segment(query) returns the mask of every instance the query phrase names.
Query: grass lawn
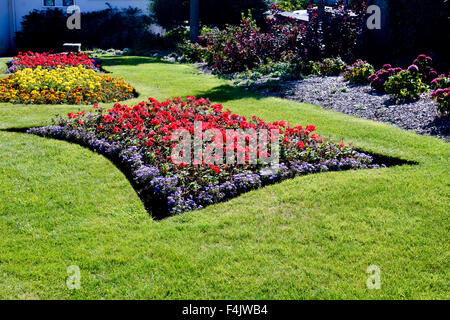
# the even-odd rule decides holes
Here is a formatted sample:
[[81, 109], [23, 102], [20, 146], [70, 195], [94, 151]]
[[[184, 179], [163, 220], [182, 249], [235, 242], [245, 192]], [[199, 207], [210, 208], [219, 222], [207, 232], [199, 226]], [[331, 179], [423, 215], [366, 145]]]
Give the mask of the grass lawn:
[[[364, 150], [418, 162], [418, 164], [372, 170], [323, 173], [301, 177], [245, 194], [228, 202], [158, 221], [151, 219], [123, 174], [103, 157], [77, 145], [6, 130], [49, 124], [54, 115], [78, 110], [78, 105], [36, 106], [0, 104], [0, 191], [0, 299], [108, 299], [112, 298], [167, 299], [449, 299], [450, 268], [449, 241], [449, 168], [450, 144], [441, 140], [404, 131], [391, 126], [352, 117], [311, 105], [258, 96], [240, 88], [234, 88], [218, 78], [201, 74], [191, 66], [165, 63], [142, 57], [109, 57], [104, 60], [107, 69], [131, 82], [142, 96], [126, 103], [131, 104], [151, 96], [160, 99], [190, 95], [209, 97], [213, 101], [222, 103], [234, 112], [248, 116], [257, 115], [266, 120], [286, 120], [296, 125], [315, 124], [320, 134], [349, 142]], [[67, 267], [75, 264], [81, 268], [81, 290], [69, 290], [66, 285]], [[366, 268], [373, 263], [381, 268], [381, 290], [368, 290]]]

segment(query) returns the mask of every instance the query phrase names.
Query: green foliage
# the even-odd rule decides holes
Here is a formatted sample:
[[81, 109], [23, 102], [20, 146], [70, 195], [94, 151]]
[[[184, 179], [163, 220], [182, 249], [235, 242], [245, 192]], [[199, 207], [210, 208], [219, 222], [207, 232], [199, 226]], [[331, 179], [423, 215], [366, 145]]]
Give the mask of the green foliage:
[[367, 62], [366, 61], [358, 60], [352, 66], [348, 67], [347, 71], [344, 74], [344, 78], [351, 83], [356, 84], [365, 84], [370, 82], [368, 78], [373, 74], [375, 73], [375, 70], [373, 66]]
[[275, 4], [279, 6], [282, 10], [287, 11], [291, 11], [303, 9], [306, 9], [308, 5], [309, 1], [310, 0], [279, 0], [275, 1]]
[[438, 111], [443, 115], [450, 115], [450, 89], [449, 87], [441, 89], [437, 89], [436, 91], [432, 92], [431, 97], [437, 102], [438, 106]]
[[394, 95], [397, 99], [406, 100], [414, 100], [420, 98], [421, 94], [428, 91], [427, 87], [422, 81], [418, 73], [411, 72], [407, 70], [404, 70], [399, 73], [391, 76], [384, 85], [386, 92]]
[[438, 90], [436, 89], [441, 89], [450, 88], [450, 74], [449, 76], [443, 75], [440, 76], [431, 81], [430, 86], [433, 89]]
[[266, 89], [275, 90], [280, 88], [281, 81], [287, 81], [299, 79], [301, 75], [298, 70], [297, 66], [287, 62], [277, 62], [275, 63], [271, 62], [262, 65], [252, 70], [247, 70], [243, 72], [235, 74], [231, 77], [235, 80], [232, 82], [236, 85], [249, 87], [256, 86], [260, 89]]
[[319, 71], [321, 75], [328, 76], [339, 75], [346, 67], [346, 65], [341, 58], [326, 58], [316, 64], [318, 64]]
[[[181, 60], [185, 62], [193, 63], [200, 62], [208, 62], [211, 64], [213, 60], [212, 53], [208, 49], [208, 48], [199, 43], [194, 43], [190, 42], [189, 37], [189, 32], [186, 28], [180, 27], [167, 32], [169, 33], [173, 33], [177, 30], [184, 30], [183, 36], [178, 36], [177, 39], [174, 39], [174, 43], [177, 43], [177, 51], [181, 56]], [[203, 26], [200, 31], [200, 40], [204, 41], [205, 36], [213, 34], [223, 34], [216, 28], [210, 28]]]
[[181, 44], [185, 44], [189, 42], [189, 29], [183, 26], [179, 26], [170, 30], [162, 37], [164, 44], [165, 48], [175, 49]]
[[300, 79], [305, 76], [316, 75], [331, 76], [340, 74], [345, 69], [346, 65], [340, 58], [331, 58], [329, 59], [324, 59], [321, 61], [306, 61], [284, 62], [274, 62], [270, 61], [257, 67], [234, 75], [235, 84], [247, 86], [258, 85], [258, 87], [269, 82], [273, 83], [275, 81], [288, 81]]
[[178, 45], [178, 51], [181, 53], [182, 57], [182, 61], [192, 63], [205, 61], [207, 54], [206, 48], [203, 47], [197, 43], [193, 43], [189, 41], [184, 42]]
[[298, 63], [298, 68], [300, 73], [305, 76], [312, 75], [319, 75], [320, 73], [320, 69], [318, 63], [317, 63], [313, 61], [302, 61]]

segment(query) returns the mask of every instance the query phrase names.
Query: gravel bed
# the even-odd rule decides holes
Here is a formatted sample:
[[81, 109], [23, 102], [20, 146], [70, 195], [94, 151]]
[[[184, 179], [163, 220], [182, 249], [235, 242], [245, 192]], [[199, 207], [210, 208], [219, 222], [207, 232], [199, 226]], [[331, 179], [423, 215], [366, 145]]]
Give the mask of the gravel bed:
[[326, 109], [331, 109], [351, 115], [391, 124], [406, 130], [413, 130], [420, 134], [427, 135], [437, 136], [450, 142], [450, 130], [449, 117], [442, 117], [437, 110], [437, 103], [430, 98], [429, 94], [425, 94], [417, 101], [403, 103], [397, 104], [390, 94], [378, 94], [372, 91], [370, 85], [352, 85], [345, 81], [341, 75], [337, 77], [312, 77], [297, 81], [288, 82], [282, 85], [280, 89], [275, 91], [264, 90], [260, 92], [267, 95], [276, 95], [291, 100], [319, 105]]

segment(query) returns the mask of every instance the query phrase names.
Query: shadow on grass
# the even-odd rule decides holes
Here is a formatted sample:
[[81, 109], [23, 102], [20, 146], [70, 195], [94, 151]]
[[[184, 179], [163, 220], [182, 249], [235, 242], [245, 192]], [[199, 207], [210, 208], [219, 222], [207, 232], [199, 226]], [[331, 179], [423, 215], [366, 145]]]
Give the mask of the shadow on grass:
[[222, 102], [227, 102], [233, 100], [237, 100], [245, 98], [252, 98], [257, 100], [266, 98], [265, 96], [240, 87], [238, 87], [231, 85], [227, 84], [223, 85], [204, 91], [199, 91], [194, 94], [197, 97], [201, 97], [208, 98], [210, 101], [224, 103]]
[[[167, 207], [159, 207], [155, 208], [152, 197], [149, 197], [147, 193], [148, 191], [146, 187], [138, 184], [134, 179], [132, 169], [124, 165], [125, 164], [118, 159], [120, 158], [115, 158], [107, 154], [93, 150], [91, 146], [70, 141], [58, 138], [51, 138], [58, 140], [63, 141], [80, 146], [103, 156], [118, 168], [125, 176], [142, 202], [145, 208], [154, 220], [158, 221], [170, 217]], [[361, 149], [355, 148], [356, 151], [364, 153], [371, 156], [373, 159], [373, 164], [384, 165], [388, 167], [408, 165], [418, 165], [418, 162], [405, 160], [400, 158], [393, 157], [371, 152], [367, 152]], [[6, 129], [0, 129], [0, 131], [28, 134], [26, 131], [31, 128], [10, 128]], [[283, 182], [285, 180], [269, 183], [263, 186], [263, 187]], [[305, 175], [298, 175], [287, 180], [294, 178], [303, 176]], [[225, 202], [232, 199], [231, 198], [221, 202]], [[347, 169], [342, 171], [347, 171], [351, 169]], [[316, 175], [321, 173], [312, 173]], [[45, 139], [47, 138], [41, 137], [41, 138]]]
[[156, 63], [169, 64], [173, 64], [173, 63], [154, 57], [150, 57], [128, 56], [116, 56], [118, 57], [113, 56], [113, 57], [104, 56], [99, 58], [102, 60], [102, 66], [106, 67], [111, 66], [118, 66], [122, 65], [127, 66], [137, 66], [143, 64]]
[[29, 127], [18, 127], [14, 128], [10, 128], [0, 129], [0, 131], [6, 132], [21, 133], [27, 133], [25, 132], [31, 128]]
[[[207, 98], [211, 101], [222, 103], [231, 100], [246, 98], [262, 99], [267, 97], [263, 95], [241, 87], [234, 86], [230, 84], [225, 84], [213, 88], [209, 90], [193, 92], [192, 95], [198, 97], [202, 97]], [[143, 64], [156, 63], [172, 65], [176, 63], [166, 61], [156, 57], [125, 56], [112, 57], [106, 56], [101, 58], [103, 67], [118, 66], [122, 65], [127, 66], [138, 66]]]
[[412, 166], [413, 165], [418, 165], [419, 163], [415, 161], [411, 161], [402, 159], [377, 153], [365, 151], [365, 150], [357, 148], [354, 148], [355, 151], [369, 155], [373, 158], [373, 163], [378, 164], [383, 164], [387, 167], [399, 166], [408, 165]]

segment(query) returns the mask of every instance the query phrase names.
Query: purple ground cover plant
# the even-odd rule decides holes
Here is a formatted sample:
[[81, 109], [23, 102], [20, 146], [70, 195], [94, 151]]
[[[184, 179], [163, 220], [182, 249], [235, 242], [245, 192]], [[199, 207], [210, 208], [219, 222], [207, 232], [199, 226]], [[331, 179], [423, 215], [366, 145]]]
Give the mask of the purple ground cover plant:
[[[212, 204], [228, 200], [246, 192], [291, 178], [312, 173], [358, 169], [377, 169], [385, 165], [374, 164], [372, 156], [362, 153], [343, 143], [337, 144], [314, 133], [316, 129], [313, 125], [292, 127], [286, 121], [266, 122], [254, 116], [248, 122], [245, 117], [233, 114], [228, 110], [222, 111], [222, 105], [212, 105], [208, 100], [189, 97], [187, 103], [178, 98], [160, 103], [153, 98], [132, 107], [116, 104], [113, 109], [103, 110], [96, 106], [88, 112], [70, 113], [67, 118], [59, 118], [53, 125], [28, 129], [28, 133], [44, 137], [59, 139], [79, 144], [105, 156], [118, 166], [128, 178], [149, 212], [156, 218], [162, 218], [175, 214], [200, 209]], [[258, 164], [243, 163], [232, 166], [227, 164], [210, 164], [204, 161], [200, 163], [178, 163], [173, 161], [173, 149], [177, 146], [170, 139], [180, 127], [192, 131], [194, 121], [204, 119], [203, 128], [213, 127], [219, 130], [244, 128], [270, 128], [280, 133], [280, 160], [276, 163]], [[238, 151], [239, 147], [234, 139], [225, 141], [224, 149], [231, 148]], [[258, 145], [258, 154], [262, 152]]]

